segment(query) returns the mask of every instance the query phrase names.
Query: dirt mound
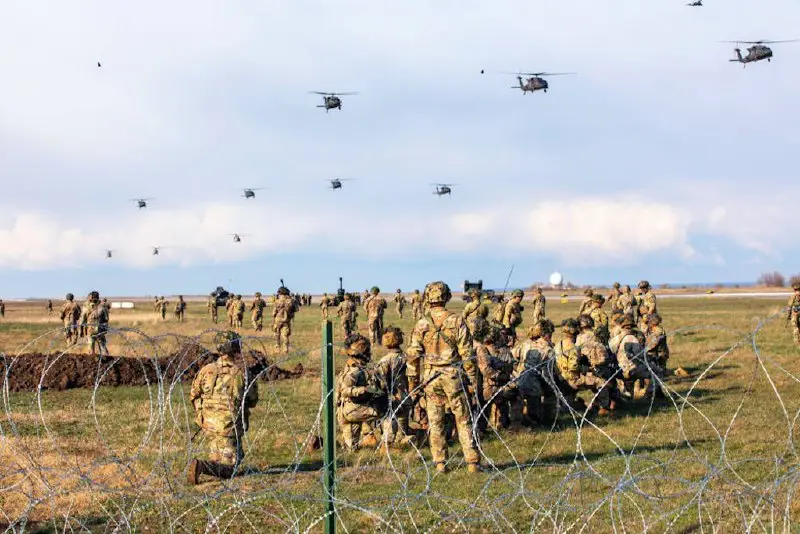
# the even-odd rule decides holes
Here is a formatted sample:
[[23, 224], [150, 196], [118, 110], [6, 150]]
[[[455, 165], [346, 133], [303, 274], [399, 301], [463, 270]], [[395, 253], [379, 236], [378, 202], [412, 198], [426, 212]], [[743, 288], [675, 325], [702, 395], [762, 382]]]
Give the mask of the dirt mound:
[[[206, 352], [200, 347], [188, 346], [168, 357], [157, 359], [122, 357], [104, 357], [70, 354], [26, 354], [11, 358], [0, 359], [0, 371], [11, 392], [46, 390], [62, 390], [78, 388], [93, 388], [97, 385], [104, 386], [142, 386], [159, 382], [170, 383], [177, 381], [187, 382], [193, 380], [200, 368], [214, 360], [215, 355]], [[304, 374], [303, 364], [298, 364], [290, 371], [271, 364], [264, 354], [256, 351], [249, 351], [243, 356], [249, 377], [257, 377], [261, 380], [272, 381], [296, 378]]]

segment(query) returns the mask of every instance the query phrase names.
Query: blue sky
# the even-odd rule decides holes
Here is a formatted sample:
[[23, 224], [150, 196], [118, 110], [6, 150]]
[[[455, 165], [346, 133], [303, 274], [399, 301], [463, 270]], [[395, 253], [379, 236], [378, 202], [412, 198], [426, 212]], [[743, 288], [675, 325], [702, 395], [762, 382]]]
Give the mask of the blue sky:
[[[705, 282], [754, 280], [764, 270], [799, 272], [796, 159], [800, 118], [800, 42], [775, 45], [775, 60], [746, 67], [728, 62], [734, 47], [716, 41], [800, 38], [800, 4], [787, 0], [710, 2], [698, 10], [679, 2], [546, 2], [408, 1], [402, 5], [368, 2], [141, 2], [127, 6], [92, 0], [75, 4], [13, 0], [0, 4], [0, 182], [0, 296], [46, 296], [95, 288], [107, 294], [204, 293], [222, 283], [244, 293], [275, 288], [282, 276], [293, 290], [315, 292], [333, 289], [340, 274], [350, 287], [414, 288], [436, 278], [458, 285], [466, 277], [502, 286], [511, 263], [516, 265], [512, 286], [544, 281], [556, 269], [574, 283]], [[523, 95], [509, 88], [516, 80], [497, 71], [577, 71], [575, 76], [552, 77], [548, 94]], [[345, 99], [343, 112], [323, 113], [312, 90], [360, 91]], [[430, 182], [457, 182], [451, 198], [432, 196]], [[340, 191], [327, 190], [325, 179], [336, 176], [357, 178]], [[253, 201], [240, 198], [243, 187], [266, 187]], [[129, 198], [155, 197], [148, 210], [137, 210]], [[251, 234], [236, 245], [227, 233]], [[149, 252], [156, 245], [167, 246], [158, 257]]]

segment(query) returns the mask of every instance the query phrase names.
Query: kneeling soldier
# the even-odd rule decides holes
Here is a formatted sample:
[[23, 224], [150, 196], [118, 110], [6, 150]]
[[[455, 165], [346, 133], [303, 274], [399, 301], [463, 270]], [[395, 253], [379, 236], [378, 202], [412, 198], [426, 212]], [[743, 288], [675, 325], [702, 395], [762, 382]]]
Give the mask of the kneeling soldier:
[[[376, 447], [375, 424], [381, 415], [374, 405], [380, 398], [385, 396], [385, 392], [376, 386], [374, 378], [365, 367], [371, 358], [370, 341], [360, 334], [353, 334], [345, 340], [345, 350], [349, 358], [337, 379], [337, 420], [342, 433], [343, 444], [347, 449], [354, 451], [362, 447]], [[362, 433], [367, 436], [362, 438]]]

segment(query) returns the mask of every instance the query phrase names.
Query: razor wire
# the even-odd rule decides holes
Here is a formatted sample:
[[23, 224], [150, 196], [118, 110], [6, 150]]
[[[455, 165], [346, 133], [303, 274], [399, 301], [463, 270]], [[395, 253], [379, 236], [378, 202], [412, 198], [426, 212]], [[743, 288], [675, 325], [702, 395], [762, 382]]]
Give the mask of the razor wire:
[[[532, 531], [580, 532], [679, 531], [790, 531], [800, 518], [798, 453], [794, 440], [800, 418], [800, 376], [791, 359], [763, 348], [765, 329], [786, 311], [761, 319], [747, 335], [721, 326], [693, 326], [670, 332], [670, 338], [716, 330], [732, 338], [728, 346], [686, 379], [656, 378], [666, 397], [639, 399], [613, 420], [589, 414], [563, 401], [551, 423], [529, 431], [502, 430], [489, 425], [481, 436], [475, 423], [472, 431], [486, 471], [467, 475], [457, 439], [450, 449], [447, 474], [435, 472], [427, 444], [411, 441], [407, 449], [393, 449], [384, 441], [372, 448], [349, 453], [337, 447], [336, 523], [343, 532]], [[88, 356], [83, 345], [65, 346], [60, 327], [31, 341], [14, 354], [1, 354], [3, 416], [0, 420], [0, 524], [6, 532], [26, 532], [46, 528], [61, 532], [138, 531], [149, 529], [168, 532], [318, 532], [325, 518], [319, 441], [323, 405], [318, 368], [321, 345], [275, 356], [270, 337], [242, 336], [247, 386], [258, 385], [259, 399], [242, 440], [246, 456], [234, 477], [190, 486], [185, 480], [190, 459], [202, 457], [206, 439], [197, 426], [188, 388], [200, 367], [213, 361], [213, 328], [194, 336], [171, 334], [152, 336], [133, 328], [110, 329], [107, 334], [112, 356]], [[750, 454], [738, 428], [746, 423], [763, 430], [768, 453]], [[729, 372], [736, 387], [699, 393], [709, 376]], [[553, 382], [551, 359], [532, 371]], [[473, 421], [486, 416], [489, 400], [474, 408]], [[731, 402], [724, 414], [712, 413], [712, 404]], [[727, 361], [740, 366], [734, 374]], [[752, 406], [758, 393], [762, 405]]]

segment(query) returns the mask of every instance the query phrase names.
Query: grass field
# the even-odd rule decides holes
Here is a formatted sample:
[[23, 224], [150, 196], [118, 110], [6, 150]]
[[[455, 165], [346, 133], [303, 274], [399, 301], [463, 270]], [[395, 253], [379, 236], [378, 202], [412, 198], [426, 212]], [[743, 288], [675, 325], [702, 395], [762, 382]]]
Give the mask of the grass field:
[[[672, 367], [683, 366], [692, 376], [667, 380], [670, 400], [629, 406], [613, 419], [586, 420], [564, 414], [555, 427], [491, 435], [481, 443], [487, 471], [473, 476], [462, 467], [459, 446], [451, 447], [453, 472], [443, 475], [431, 473], [429, 450], [338, 452], [338, 523], [349, 531], [585, 531], [691, 531], [792, 530], [800, 515], [796, 498], [798, 453], [793, 440], [800, 404], [798, 351], [781, 317], [761, 323], [782, 310], [783, 299], [713, 298], [662, 300], [659, 305], [670, 338]], [[149, 387], [81, 389], [3, 394], [4, 417], [0, 420], [0, 524], [12, 524], [24, 517], [45, 531], [83, 530], [196, 531], [205, 529], [239, 531], [322, 531], [321, 452], [306, 452], [305, 442], [318, 432], [320, 401], [320, 311], [314, 306], [301, 309], [294, 326], [293, 352], [286, 360], [272, 353], [272, 341], [247, 340], [252, 349], [263, 349], [283, 368], [301, 362], [307, 371], [300, 379], [260, 383], [260, 402], [252, 414], [246, 461], [254, 473], [225, 482], [208, 482], [193, 488], [185, 485], [187, 446], [195, 431], [187, 384], [156, 383]], [[145, 310], [112, 310], [111, 327], [135, 329], [110, 336], [112, 355], [147, 357], [178, 351], [183, 336], [197, 336], [212, 327], [202, 303], [190, 303], [187, 322], [161, 321], [144, 302]], [[10, 303], [0, 326], [0, 349], [10, 358], [19, 353], [63, 351], [58, 321], [45, 315], [41, 306]], [[557, 322], [576, 312], [577, 304], [548, 299], [548, 317]], [[411, 318], [399, 320], [391, 306], [384, 321], [411, 330]], [[461, 301], [454, 301], [449, 308], [460, 311]], [[364, 313], [360, 311], [359, 326], [364, 331]]]

